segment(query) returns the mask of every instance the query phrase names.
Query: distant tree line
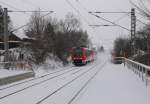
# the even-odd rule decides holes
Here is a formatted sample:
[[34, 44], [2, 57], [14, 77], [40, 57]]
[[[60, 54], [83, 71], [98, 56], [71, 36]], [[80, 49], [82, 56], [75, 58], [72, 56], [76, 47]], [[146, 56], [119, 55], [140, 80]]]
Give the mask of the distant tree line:
[[126, 38], [125, 38], [120, 37], [116, 39], [114, 43], [114, 50], [115, 56], [119, 57], [122, 56], [129, 57], [131, 54], [131, 48], [130, 43], [130, 39]]
[[25, 47], [31, 51], [32, 61], [36, 63], [36, 64], [40, 64], [44, 62], [50, 54], [54, 54], [52, 55], [56, 56], [65, 63], [67, 63], [67, 58], [69, 55], [69, 50], [73, 47], [85, 46], [86, 48], [89, 44], [89, 40], [87, 32], [81, 29], [81, 24], [78, 18], [73, 15], [72, 13], [68, 13], [65, 18], [64, 20], [59, 20], [56, 18], [49, 17], [47, 18], [42, 17], [40, 11], [38, 12], [33, 13], [30, 19], [29, 24], [25, 30], [25, 34], [31, 39], [33, 40], [29, 46]]

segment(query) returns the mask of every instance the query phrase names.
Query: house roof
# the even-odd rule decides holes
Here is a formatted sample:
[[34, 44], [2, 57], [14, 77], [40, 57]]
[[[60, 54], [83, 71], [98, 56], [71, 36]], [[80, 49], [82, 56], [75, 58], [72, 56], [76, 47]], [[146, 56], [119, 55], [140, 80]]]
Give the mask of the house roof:
[[[20, 38], [15, 35], [16, 34], [11, 33], [9, 36], [9, 42], [8, 40], [9, 45], [9, 49], [12, 48], [14, 48], [19, 47], [22, 41]], [[2, 35], [0, 35], [0, 50], [4, 50], [4, 36]]]
[[[14, 42], [17, 41], [15, 42], [20, 41], [22, 40], [17, 36], [15, 34], [11, 33], [9, 36], [9, 41], [13, 42], [12, 41]], [[2, 35], [0, 35], [0, 42], [4, 42], [4, 36]]]

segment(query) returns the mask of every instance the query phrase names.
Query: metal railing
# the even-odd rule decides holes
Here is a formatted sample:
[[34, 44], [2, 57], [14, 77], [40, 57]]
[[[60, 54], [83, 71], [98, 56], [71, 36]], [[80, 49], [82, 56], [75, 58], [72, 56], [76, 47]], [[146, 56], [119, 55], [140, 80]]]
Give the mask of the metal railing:
[[142, 80], [144, 83], [145, 81], [146, 87], [148, 85], [150, 80], [149, 81], [150, 75], [150, 66], [145, 65], [141, 63], [137, 62], [134, 61], [126, 58], [124, 58], [124, 65], [126, 65], [129, 69], [133, 70], [133, 72], [139, 76]]
[[124, 65], [128, 67], [130, 69], [141, 78], [144, 83], [145, 81], [145, 83], [147, 87], [150, 81], [150, 66], [148, 66], [138, 62], [136, 62], [132, 60], [122, 57]]

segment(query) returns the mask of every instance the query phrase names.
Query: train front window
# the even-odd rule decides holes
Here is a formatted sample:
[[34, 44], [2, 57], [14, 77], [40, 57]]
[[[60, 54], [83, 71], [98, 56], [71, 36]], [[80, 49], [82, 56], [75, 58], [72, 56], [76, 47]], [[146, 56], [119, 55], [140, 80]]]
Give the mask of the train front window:
[[80, 48], [76, 49], [75, 48], [73, 55], [75, 56], [73, 57], [78, 57], [82, 56], [82, 49]]

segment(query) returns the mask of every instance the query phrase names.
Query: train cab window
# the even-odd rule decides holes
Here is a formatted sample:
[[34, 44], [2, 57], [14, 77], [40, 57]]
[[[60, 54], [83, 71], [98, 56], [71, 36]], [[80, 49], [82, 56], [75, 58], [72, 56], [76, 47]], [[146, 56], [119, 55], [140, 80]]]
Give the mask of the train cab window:
[[77, 48], [75, 49], [74, 50], [73, 55], [76, 56], [82, 56], [82, 52], [83, 54], [82, 49], [83, 48]]

